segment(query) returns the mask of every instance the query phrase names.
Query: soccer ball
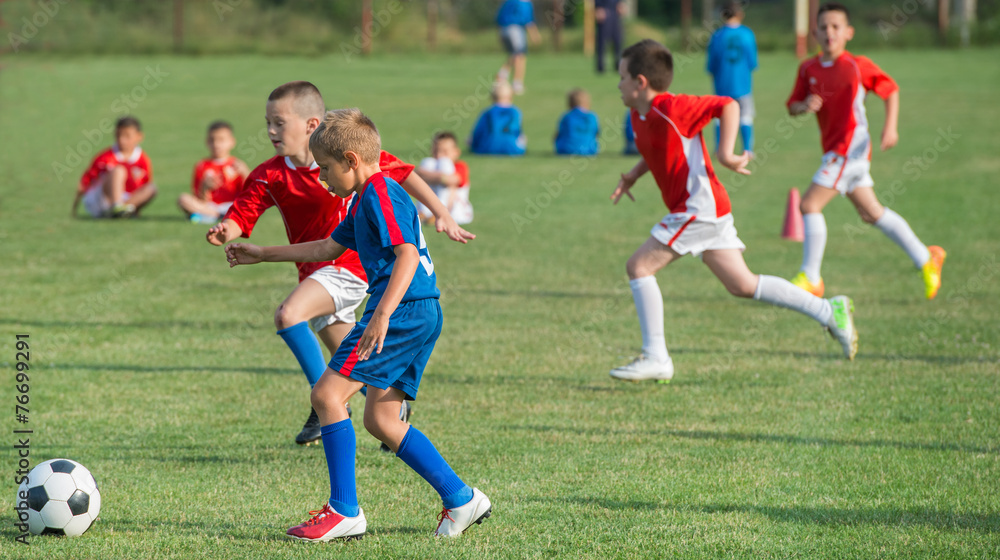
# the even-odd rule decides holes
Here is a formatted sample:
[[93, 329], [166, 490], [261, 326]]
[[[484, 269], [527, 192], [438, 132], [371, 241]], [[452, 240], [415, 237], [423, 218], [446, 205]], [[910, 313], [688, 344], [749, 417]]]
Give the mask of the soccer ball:
[[52, 459], [39, 464], [31, 470], [18, 489], [17, 503], [22, 503], [23, 496], [27, 496], [27, 523], [30, 532], [34, 534], [52, 534], [70, 536], [77, 536], [83, 534], [98, 516], [101, 506], [101, 496], [95, 479], [88, 469], [74, 461], [66, 459]]

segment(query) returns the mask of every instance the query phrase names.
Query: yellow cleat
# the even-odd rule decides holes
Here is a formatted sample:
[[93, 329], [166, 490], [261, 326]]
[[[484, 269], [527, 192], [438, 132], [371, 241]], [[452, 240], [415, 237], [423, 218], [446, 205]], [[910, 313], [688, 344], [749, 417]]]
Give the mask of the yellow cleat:
[[790, 280], [792, 284], [805, 290], [817, 297], [822, 297], [825, 290], [824, 282], [821, 278], [817, 284], [812, 284], [804, 272], [800, 271], [797, 275]]
[[925, 283], [926, 291], [926, 299], [930, 300], [934, 299], [937, 294], [941, 284], [941, 273], [945, 259], [947, 255], [946, 251], [940, 246], [929, 246], [930, 257], [926, 263], [922, 266], [922, 275]]

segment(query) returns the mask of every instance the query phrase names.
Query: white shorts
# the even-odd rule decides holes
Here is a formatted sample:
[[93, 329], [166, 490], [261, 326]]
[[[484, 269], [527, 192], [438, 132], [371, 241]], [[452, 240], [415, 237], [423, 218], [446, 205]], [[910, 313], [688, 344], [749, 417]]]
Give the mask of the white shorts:
[[[111, 209], [111, 204], [107, 202], [104, 196], [101, 181], [96, 181], [85, 193], [82, 200], [85, 209], [93, 218], [99, 218], [107, 216]], [[131, 194], [127, 192], [123, 194], [122, 203], [128, 202]]]
[[368, 287], [367, 283], [348, 271], [339, 267], [328, 265], [312, 273], [308, 278], [318, 282], [329, 292], [337, 311], [333, 314], [319, 316], [309, 320], [311, 328], [316, 332], [334, 323], [356, 323], [355, 311], [365, 298]]
[[693, 215], [683, 213], [667, 214], [651, 231], [651, 237], [682, 255], [689, 254], [698, 257], [705, 251], [712, 250], [735, 249], [744, 250], [745, 246], [737, 234], [732, 213], [718, 219], [700, 219]]
[[835, 189], [843, 195], [849, 194], [857, 188], [875, 186], [870, 173], [870, 160], [866, 158], [859, 158], [849, 159], [833, 152], [827, 152], [823, 157], [822, 164], [813, 177], [811, 182], [827, 188]]
[[755, 106], [753, 96], [752, 94], [747, 94], [736, 99], [740, 110], [740, 125], [752, 125], [755, 117]]

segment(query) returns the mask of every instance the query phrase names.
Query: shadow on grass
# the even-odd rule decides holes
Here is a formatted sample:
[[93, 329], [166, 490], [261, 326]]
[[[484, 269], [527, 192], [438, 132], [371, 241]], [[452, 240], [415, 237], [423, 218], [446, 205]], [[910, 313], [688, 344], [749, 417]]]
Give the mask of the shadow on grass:
[[747, 513], [766, 516], [780, 522], [838, 526], [871, 525], [902, 528], [925, 526], [940, 530], [970, 530], [985, 533], [1000, 533], [1000, 513], [960, 513], [952, 511], [929, 509], [884, 507], [880, 508], [792, 507], [746, 505], [716, 503], [704, 504], [675, 504], [628, 500], [615, 500], [602, 497], [569, 496], [557, 498], [532, 498], [528, 501], [564, 503], [622, 511], [651, 510], [671, 510], [684, 513], [708, 514], [731, 513]]
[[954, 451], [979, 454], [995, 453], [1000, 452], [1000, 448], [940, 442], [936, 443], [904, 442], [881, 439], [866, 440], [860, 439], [844, 439], [809, 437], [775, 434], [727, 432], [716, 432], [704, 430], [680, 430], [662, 429], [640, 430], [623, 430], [611, 428], [578, 428], [537, 425], [524, 425], [522, 426], [504, 426], [505, 430], [545, 432], [566, 432], [584, 436], [659, 435], [663, 436], [699, 440], [757, 442], [827, 447], [875, 447], [935, 451]]
[[241, 368], [227, 367], [209, 367], [196, 365], [186, 366], [159, 366], [112, 364], [63, 364], [57, 363], [46, 367], [51, 370], [84, 371], [104, 371], [148, 373], [166, 373], [198, 371], [203, 372], [234, 373], [268, 374], [268, 375], [301, 373], [300, 370], [289, 368], [261, 367], [245, 367]]

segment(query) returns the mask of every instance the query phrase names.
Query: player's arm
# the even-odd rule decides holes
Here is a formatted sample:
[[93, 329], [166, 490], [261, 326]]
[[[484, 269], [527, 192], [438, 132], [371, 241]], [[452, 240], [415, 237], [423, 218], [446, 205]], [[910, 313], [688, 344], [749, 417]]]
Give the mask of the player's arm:
[[793, 90], [786, 104], [790, 115], [795, 116], [810, 112], [814, 113], [819, 111], [822, 106], [822, 98], [810, 92], [808, 83], [802, 67], [800, 67]]
[[210, 228], [206, 234], [206, 240], [211, 244], [217, 246], [221, 246], [241, 236], [244, 232], [237, 223], [230, 218], [226, 218], [216, 225]]
[[320, 240], [290, 245], [262, 247], [248, 243], [236, 243], [228, 245], [225, 250], [228, 261], [231, 267], [241, 265], [256, 264], [260, 262], [318, 262], [336, 260], [348, 249], [331, 238], [326, 238]]
[[720, 118], [720, 138], [717, 156], [721, 164], [739, 174], [749, 175], [750, 171], [746, 169], [750, 156], [749, 152], [744, 151], [740, 156], [735, 155], [735, 142], [739, 127], [740, 110], [737, 102], [733, 100], [724, 106]]
[[411, 282], [419, 263], [419, 253], [417, 247], [410, 243], [401, 243], [393, 247], [393, 251], [396, 257], [387, 287], [368, 324], [358, 343], [356, 352], [359, 360], [366, 360], [373, 352], [380, 353], [384, 342], [391, 314], [397, 309]]
[[78, 207], [83, 197], [83, 193], [78, 191], [75, 196], [72, 206], [71, 213], [71, 217], [77, 217], [77, 213]]
[[457, 173], [447, 173], [419, 168], [415, 169], [415, 171], [426, 183], [437, 183], [449, 187], [458, 186], [460, 179]]
[[464, 244], [477, 236], [457, 225], [448, 210], [423, 179], [415, 173], [410, 173], [401, 185], [407, 193], [413, 196], [431, 210], [435, 218], [435, 227], [438, 232], [444, 232], [450, 239]]
[[898, 141], [898, 126], [899, 100], [899, 93], [898, 89], [885, 98], [885, 122], [882, 133], [881, 140], [881, 150], [885, 151], [895, 146]]
[[635, 202], [635, 198], [631, 195], [630, 190], [636, 181], [644, 174], [649, 171], [649, 167], [645, 159], [641, 158], [630, 171], [622, 174], [616, 188], [611, 196], [612, 203], [616, 205], [623, 195], [628, 197]]

